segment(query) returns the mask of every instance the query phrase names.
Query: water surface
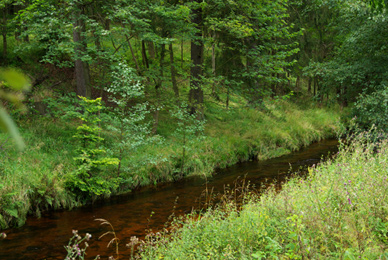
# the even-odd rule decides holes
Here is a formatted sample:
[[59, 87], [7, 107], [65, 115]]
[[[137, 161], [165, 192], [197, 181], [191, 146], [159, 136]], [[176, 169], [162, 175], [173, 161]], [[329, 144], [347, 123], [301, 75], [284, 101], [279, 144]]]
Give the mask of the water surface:
[[218, 170], [216, 175], [206, 181], [198, 177], [185, 179], [179, 182], [163, 184], [156, 187], [146, 187], [125, 196], [120, 196], [106, 202], [69, 211], [59, 211], [46, 213], [40, 219], [29, 217], [24, 227], [6, 230], [7, 238], [0, 241], [0, 259], [4, 260], [33, 259], [64, 259], [66, 252], [64, 248], [72, 234], [72, 230], [79, 230], [79, 234], [92, 233], [92, 238], [89, 242], [90, 246], [87, 251], [87, 259], [93, 259], [98, 253], [104, 259], [113, 254], [113, 248], [107, 248], [108, 241], [112, 238], [107, 236], [99, 240], [99, 236], [109, 229], [105, 226], [101, 226], [94, 219], [101, 218], [108, 220], [114, 226], [117, 236], [121, 239], [120, 246], [121, 259], [129, 259], [130, 250], [125, 247], [131, 236], [145, 237], [146, 229], [161, 230], [174, 210], [175, 215], [187, 213], [201, 206], [204, 200], [201, 195], [206, 188], [214, 194], [223, 192], [225, 185], [234, 185], [236, 179], [244, 177], [252, 183], [258, 186], [267, 180], [284, 180], [290, 173], [290, 166], [294, 171], [303, 166], [310, 166], [319, 162], [324, 157], [337, 151], [338, 142], [334, 140], [325, 140], [288, 155], [264, 161], [255, 161], [240, 163], [226, 169]]

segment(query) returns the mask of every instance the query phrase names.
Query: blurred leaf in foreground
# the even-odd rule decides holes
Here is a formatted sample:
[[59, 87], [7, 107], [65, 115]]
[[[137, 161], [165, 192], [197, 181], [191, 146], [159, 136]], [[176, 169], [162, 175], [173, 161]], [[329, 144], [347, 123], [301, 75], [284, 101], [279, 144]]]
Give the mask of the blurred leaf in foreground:
[[[7, 101], [13, 104], [17, 105], [21, 103], [23, 97], [20, 93], [20, 91], [29, 89], [30, 84], [29, 79], [24, 74], [20, 72], [15, 69], [6, 68], [0, 68], [0, 99]], [[0, 105], [0, 129], [10, 134], [15, 141], [17, 148], [20, 150], [24, 149], [25, 146], [17, 127], [12, 119], [2, 105]]]

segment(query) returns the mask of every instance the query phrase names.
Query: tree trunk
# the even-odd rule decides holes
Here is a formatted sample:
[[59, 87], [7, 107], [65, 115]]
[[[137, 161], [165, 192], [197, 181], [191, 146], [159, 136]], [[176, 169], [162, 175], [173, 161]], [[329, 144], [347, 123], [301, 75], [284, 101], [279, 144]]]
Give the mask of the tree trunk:
[[200, 84], [203, 73], [202, 67], [203, 63], [203, 56], [204, 44], [202, 40], [202, 11], [201, 6], [193, 10], [193, 17], [194, 15], [192, 22], [196, 25], [197, 29], [194, 39], [191, 40], [191, 56], [192, 66], [190, 71], [191, 75], [190, 83], [189, 100], [190, 111], [192, 114], [197, 113], [198, 118], [201, 119], [203, 118], [203, 91]]
[[317, 89], [315, 88], [317, 87], [316, 84], [316, 77], [314, 77], [313, 82], [313, 95], [316, 96]]
[[150, 57], [153, 61], [155, 58], [155, 47], [153, 43], [154, 42], [149, 41], [147, 42], [148, 52]]
[[2, 28], [3, 46], [3, 54], [4, 64], [8, 63], [7, 62], [7, 5], [6, 3], [3, 9], [3, 24]]
[[132, 45], [130, 41], [130, 37], [129, 39], [128, 35], [125, 35], [126, 39], [130, 49], [132, 57], [136, 67], [136, 69], [139, 75], [141, 74], [140, 68], [138, 64], [137, 59], [133, 50]]
[[149, 65], [147, 55], [146, 49], [145, 42], [144, 40], [141, 41], [142, 47], [142, 55], [143, 65], [148, 69], [149, 69]]
[[181, 43], [181, 68], [183, 71], [184, 59], [184, 41], [182, 38]]
[[159, 65], [160, 70], [160, 74], [158, 79], [156, 79], [155, 93], [156, 95], [156, 102], [154, 116], [154, 121], [152, 133], [156, 135], [157, 131], [159, 120], [160, 92], [160, 87], [161, 87], [163, 83], [164, 71], [164, 65], [165, 49], [165, 45], [163, 44], [161, 45], [160, 62], [160, 67]]
[[82, 57], [86, 51], [87, 44], [82, 34], [85, 33], [85, 21], [81, 18], [84, 13], [84, 7], [79, 5], [75, 14], [75, 21], [73, 25], [73, 39], [75, 46], [75, 71], [77, 90], [77, 94], [81, 96], [87, 97], [91, 97], [90, 75], [88, 63], [82, 61]]
[[342, 101], [342, 105], [343, 107], [347, 107], [348, 105], [347, 90], [347, 86], [346, 83], [343, 87]]
[[179, 98], [179, 90], [177, 84], [176, 76], [176, 72], [174, 60], [173, 47], [172, 43], [170, 43], [169, 46], [170, 59], [171, 75], [171, 79], [174, 92], [177, 99]]
[[227, 91], [226, 106], [226, 110], [230, 109], [229, 108], [229, 104], [230, 92], [230, 88], [228, 83], [227, 85]]
[[[215, 79], [216, 76], [216, 63], [215, 48], [215, 44], [213, 41], [212, 46], [212, 74]], [[212, 96], [219, 100], [219, 98], [216, 92], [216, 84], [215, 80], [213, 80], [212, 85]], [[214, 37], [215, 39], [215, 34]]]
[[299, 92], [300, 90], [300, 76], [298, 75], [296, 80], [295, 87], [295, 91]]
[[152, 131], [152, 135], [153, 134], [155, 135], [157, 132], [159, 120], [159, 103], [160, 95], [159, 86], [157, 85], [155, 86], [156, 102], [154, 114], [153, 116], [154, 120]]

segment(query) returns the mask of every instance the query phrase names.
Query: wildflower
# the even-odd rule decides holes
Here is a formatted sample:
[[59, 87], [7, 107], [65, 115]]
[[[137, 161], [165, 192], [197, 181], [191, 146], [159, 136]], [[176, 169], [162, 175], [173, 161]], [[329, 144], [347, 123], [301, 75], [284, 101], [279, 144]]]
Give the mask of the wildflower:
[[352, 199], [348, 198], [349, 205], [353, 204], [351, 202], [351, 200]]
[[86, 233], [86, 240], [90, 241], [88, 240], [93, 236], [89, 233]]
[[6, 233], [0, 233], [0, 238], [4, 238], [4, 240], [7, 236]]

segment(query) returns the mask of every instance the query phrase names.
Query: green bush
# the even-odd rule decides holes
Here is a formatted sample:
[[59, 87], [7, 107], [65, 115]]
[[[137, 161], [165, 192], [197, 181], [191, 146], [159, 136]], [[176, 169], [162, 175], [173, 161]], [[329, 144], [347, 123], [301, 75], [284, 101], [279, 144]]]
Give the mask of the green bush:
[[356, 121], [362, 128], [366, 129], [373, 125], [377, 126], [376, 127], [385, 131], [388, 131], [388, 90], [385, 86], [384, 88], [376, 91], [370, 94], [364, 94], [360, 96], [355, 104], [352, 112], [355, 117]]
[[105, 157], [104, 155], [107, 153], [106, 148], [101, 145], [101, 143], [104, 139], [100, 136], [101, 128], [98, 123], [101, 121], [98, 112], [102, 109], [101, 98], [93, 100], [80, 96], [82, 110], [78, 117], [82, 123], [82, 125], [78, 126], [76, 133], [73, 137], [80, 142], [77, 150], [78, 156], [74, 158], [78, 165], [77, 170], [72, 174], [69, 177], [66, 184], [67, 188], [73, 192], [81, 199], [95, 199], [99, 196], [104, 195], [109, 195], [111, 191], [117, 189], [120, 179], [114, 176], [105, 177], [102, 172], [103, 167], [118, 165], [119, 161], [117, 158]]

